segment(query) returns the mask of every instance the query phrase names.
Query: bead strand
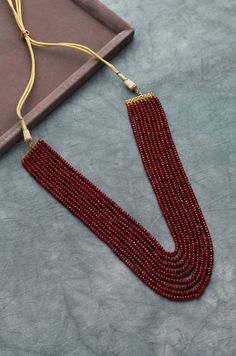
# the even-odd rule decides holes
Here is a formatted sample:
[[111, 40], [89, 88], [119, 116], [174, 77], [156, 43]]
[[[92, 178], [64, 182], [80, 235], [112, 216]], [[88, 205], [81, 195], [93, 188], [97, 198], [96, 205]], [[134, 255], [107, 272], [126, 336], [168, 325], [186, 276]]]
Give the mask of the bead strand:
[[111, 249], [144, 283], [156, 292], [165, 297], [174, 300], [188, 300], [200, 297], [209, 281], [213, 265], [213, 249], [210, 235], [202, 213], [181, 162], [172, 138], [164, 111], [159, 100], [154, 93], [149, 93], [127, 101], [127, 107], [131, 124], [143, 164], [153, 190], [175, 243], [175, 251], [166, 251], [150, 233], [116, 203], [67, 162], [46, 143], [40, 139], [23, 160], [23, 165], [34, 178], [60, 202], [85, 224], [103, 241], [108, 245]]

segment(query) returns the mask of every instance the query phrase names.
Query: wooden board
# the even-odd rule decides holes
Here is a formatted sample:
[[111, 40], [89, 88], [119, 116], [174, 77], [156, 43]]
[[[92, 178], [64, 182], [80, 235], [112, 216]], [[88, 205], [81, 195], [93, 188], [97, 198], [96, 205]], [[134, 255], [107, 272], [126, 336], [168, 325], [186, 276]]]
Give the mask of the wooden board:
[[[133, 37], [135, 31], [128, 24], [98, 0], [22, 0], [22, 7], [25, 26], [30, 32], [33, 39], [54, 42], [76, 42], [89, 46], [104, 57], [109, 58], [124, 47]], [[94, 59], [83, 53], [69, 49], [57, 48], [43, 49], [35, 47], [37, 76], [36, 84], [24, 109], [26, 121], [31, 127], [41, 120], [75, 89], [79, 86], [100, 67], [99, 63]], [[0, 106], [1, 110], [0, 121], [0, 154], [21, 138], [21, 129], [15, 111], [18, 100], [29, 78], [30, 62], [28, 51], [17, 27], [7, 1], [1, 0], [0, 5]]]

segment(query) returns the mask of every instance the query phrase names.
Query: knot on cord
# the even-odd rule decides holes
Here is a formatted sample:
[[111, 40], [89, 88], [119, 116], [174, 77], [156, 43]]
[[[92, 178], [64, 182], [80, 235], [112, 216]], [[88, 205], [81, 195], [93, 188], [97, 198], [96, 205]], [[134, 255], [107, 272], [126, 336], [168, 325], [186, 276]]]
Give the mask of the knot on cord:
[[25, 28], [22, 32], [21, 30], [21, 37], [25, 39], [27, 37], [25, 36], [30, 36], [30, 31], [26, 29]]

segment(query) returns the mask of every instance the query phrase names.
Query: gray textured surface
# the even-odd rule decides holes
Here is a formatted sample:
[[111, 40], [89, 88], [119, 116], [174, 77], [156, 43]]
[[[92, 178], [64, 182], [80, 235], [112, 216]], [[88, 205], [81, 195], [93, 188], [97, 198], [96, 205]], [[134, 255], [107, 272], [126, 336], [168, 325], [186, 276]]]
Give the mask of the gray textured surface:
[[[167, 0], [130, 0], [126, 3], [115, 0], [105, 0], [107, 4], [136, 27], [136, 39], [113, 62], [130, 77], [140, 83], [143, 90], [153, 90], [157, 92], [166, 110], [173, 135], [184, 165], [204, 213], [213, 237], [215, 252], [215, 266], [211, 282], [201, 300], [185, 303], [173, 303], [155, 294], [144, 285], [113, 255], [111, 251], [68, 212], [36, 184], [21, 167], [20, 159], [26, 148], [21, 142], [0, 159], [0, 356], [45, 355], [91, 356], [96, 355], [149, 356], [201, 355], [230, 356], [236, 354], [235, 336], [236, 332], [236, 269], [235, 264], [236, 206], [235, 185], [236, 181], [235, 60], [235, 37], [236, 9], [234, 0], [201, 1]], [[108, 70], [103, 69], [80, 89], [33, 132], [47, 141], [77, 168], [83, 172], [153, 233], [166, 248], [174, 247], [143, 170], [131, 130], [123, 100], [130, 96]]]

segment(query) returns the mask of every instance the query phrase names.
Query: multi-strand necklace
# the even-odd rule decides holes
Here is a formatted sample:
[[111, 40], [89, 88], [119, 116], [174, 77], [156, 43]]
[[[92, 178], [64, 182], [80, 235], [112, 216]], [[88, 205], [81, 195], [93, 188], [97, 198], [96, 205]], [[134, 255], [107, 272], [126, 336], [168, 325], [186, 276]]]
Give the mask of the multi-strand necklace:
[[[21, 5], [21, 0], [7, 0], [12, 10], [21, 33], [25, 40], [30, 54], [32, 64], [29, 82], [17, 106], [17, 113], [21, 123], [25, 142], [29, 144], [29, 149], [22, 161], [24, 167], [31, 175], [39, 183], [111, 248], [111, 249], [144, 283], [160, 295], [173, 300], [188, 300], [200, 297], [208, 283], [211, 276], [213, 265], [213, 248], [211, 238], [201, 210], [182, 165], [171, 135], [166, 116], [159, 100], [153, 91], [142, 95], [138, 90], [136, 84], [129, 79], [110, 63], [86, 46], [73, 43], [52, 43], [40, 42], [32, 39], [29, 32], [25, 29], [22, 18]], [[129, 118], [146, 173], [175, 243], [175, 248], [173, 252], [166, 251], [150, 233], [125, 211], [90, 181], [67, 162], [44, 141], [40, 139], [33, 143], [31, 135], [21, 113], [22, 108], [32, 89], [35, 79], [35, 59], [33, 46], [44, 47], [60, 46], [73, 48], [89, 54], [109, 67], [136, 96], [126, 101]]]

